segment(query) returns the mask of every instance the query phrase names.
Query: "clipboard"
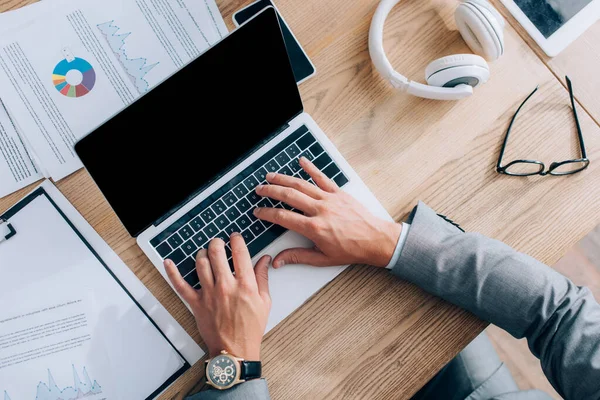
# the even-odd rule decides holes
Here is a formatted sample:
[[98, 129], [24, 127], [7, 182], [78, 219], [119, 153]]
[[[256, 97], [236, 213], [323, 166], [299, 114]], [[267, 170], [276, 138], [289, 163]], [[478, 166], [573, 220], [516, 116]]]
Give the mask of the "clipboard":
[[2, 218], [0, 218], [0, 243], [13, 237], [16, 233], [12, 225]]
[[[0, 310], [0, 394], [14, 398], [36, 398], [35, 390], [48, 390], [44, 398], [52, 398], [53, 390], [61, 393], [71, 387], [89, 394], [91, 400], [96, 400], [95, 393], [100, 390], [97, 399], [118, 400], [154, 399], [204, 355], [200, 348], [74, 208], [50, 182], [46, 181], [2, 215], [4, 238], [0, 245], [0, 302], [3, 296], [15, 305], [14, 309]], [[53, 329], [42, 340], [35, 336], [27, 337], [33, 344], [21, 344], [17, 347], [2, 346], [2, 338], [24, 333], [34, 324], [37, 331], [50, 324]], [[76, 336], [82, 340], [81, 346], [66, 349], [64, 343], [72, 343]], [[60, 328], [66, 319], [59, 312], [68, 316], [69, 330]], [[2, 378], [3, 374], [11, 376], [10, 382]], [[26, 358], [36, 352], [36, 358]]]

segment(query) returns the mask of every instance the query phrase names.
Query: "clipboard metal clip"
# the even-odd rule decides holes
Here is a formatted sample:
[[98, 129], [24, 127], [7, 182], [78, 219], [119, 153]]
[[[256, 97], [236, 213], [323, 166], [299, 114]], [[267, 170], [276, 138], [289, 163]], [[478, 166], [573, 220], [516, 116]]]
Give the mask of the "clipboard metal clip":
[[2, 218], [0, 218], [0, 243], [1, 243], [8, 240], [12, 237], [16, 235], [16, 231], [12, 225], [6, 220]]

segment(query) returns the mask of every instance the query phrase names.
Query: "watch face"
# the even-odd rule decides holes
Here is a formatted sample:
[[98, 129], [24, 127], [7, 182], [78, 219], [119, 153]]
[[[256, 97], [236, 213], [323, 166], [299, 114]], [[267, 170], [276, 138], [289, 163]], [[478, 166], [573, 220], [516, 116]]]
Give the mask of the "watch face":
[[231, 357], [224, 355], [219, 355], [210, 361], [207, 368], [207, 373], [212, 383], [221, 388], [226, 388], [233, 384], [238, 376], [238, 369], [237, 364]]

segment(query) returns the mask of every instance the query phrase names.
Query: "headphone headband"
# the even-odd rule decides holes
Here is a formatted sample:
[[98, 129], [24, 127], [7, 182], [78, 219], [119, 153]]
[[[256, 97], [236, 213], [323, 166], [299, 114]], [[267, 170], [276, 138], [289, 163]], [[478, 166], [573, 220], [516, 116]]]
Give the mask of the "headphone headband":
[[407, 78], [396, 71], [387, 58], [383, 45], [383, 31], [385, 22], [389, 14], [394, 6], [402, 0], [383, 0], [377, 8], [374, 15], [370, 26], [369, 37], [369, 52], [375, 66], [379, 72], [397, 88], [406, 91], [410, 82]]
[[395, 87], [410, 94], [429, 99], [440, 100], [456, 100], [468, 97], [473, 94], [473, 88], [468, 85], [459, 85], [452, 88], [448, 88], [431, 86], [411, 81], [403, 75], [396, 71], [386, 56], [383, 44], [384, 24], [390, 12], [401, 0], [382, 0], [376, 10], [372, 20], [369, 32], [369, 51], [372, 61], [379, 73]]

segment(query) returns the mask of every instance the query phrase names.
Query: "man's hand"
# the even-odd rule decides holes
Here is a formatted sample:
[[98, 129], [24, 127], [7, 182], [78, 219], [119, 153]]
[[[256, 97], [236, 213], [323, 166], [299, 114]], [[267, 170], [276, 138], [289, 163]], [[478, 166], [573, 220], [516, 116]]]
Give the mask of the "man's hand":
[[254, 211], [256, 217], [297, 232], [311, 240], [316, 246], [312, 249], [298, 248], [285, 250], [275, 257], [273, 264], [276, 269], [286, 264], [307, 264], [317, 266], [330, 266], [357, 263], [363, 263], [381, 267], [385, 267], [391, 260], [402, 229], [401, 225], [380, 219], [374, 216], [361, 204], [351, 196], [343, 191], [306, 158], [302, 157], [299, 164], [313, 179], [318, 186], [297, 178], [271, 173], [267, 175], [267, 181], [271, 184], [258, 186], [256, 190], [257, 194], [283, 202], [305, 213], [303, 214], [278, 208], [259, 208]]
[[234, 233], [231, 237], [231, 247], [235, 272], [234, 276], [230, 270], [223, 240], [214, 238], [207, 249], [199, 250], [196, 259], [196, 271], [200, 281], [201, 289], [195, 290], [183, 279], [177, 268], [171, 260], [165, 260], [164, 264], [169, 278], [178, 293], [190, 306], [195, 317], [200, 334], [208, 347], [210, 357], [214, 357], [224, 350], [235, 356], [251, 361], [259, 361], [262, 340], [266, 327], [271, 305], [268, 283], [268, 266], [271, 260], [269, 256], [262, 257], [253, 269], [248, 250], [243, 239], [239, 233]]

